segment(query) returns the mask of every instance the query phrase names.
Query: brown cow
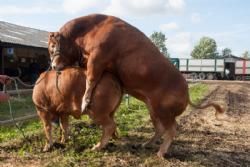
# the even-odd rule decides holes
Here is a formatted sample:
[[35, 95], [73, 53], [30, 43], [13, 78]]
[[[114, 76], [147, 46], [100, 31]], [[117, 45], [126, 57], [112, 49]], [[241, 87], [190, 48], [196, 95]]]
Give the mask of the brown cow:
[[[171, 64], [169, 60], [162, 55], [156, 47], [143, 33], [133, 26], [118, 18], [104, 15], [95, 14], [74, 19], [68, 22], [61, 28], [59, 32], [51, 33], [49, 40], [49, 50], [52, 62], [52, 67], [57, 70], [63, 69], [65, 66], [70, 65], [82, 57], [86, 61], [87, 69], [87, 73], [86, 88], [82, 103], [82, 111], [84, 112], [90, 101], [92, 92], [99, 80], [104, 70], [108, 70], [115, 74], [122, 84], [122, 87], [130, 94], [146, 103], [150, 111], [150, 115], [155, 129], [155, 134], [151, 140], [145, 145], [155, 142], [158, 138], [163, 137], [164, 140], [157, 154], [159, 157], [163, 157], [174, 137], [176, 132], [176, 124], [175, 117], [182, 113], [190, 102], [187, 83], [180, 72]], [[224, 111], [217, 105], [212, 103], [207, 106], [214, 106], [219, 114]]]
[[[58, 79], [59, 86], [58, 87], [59, 90], [56, 89], [56, 72], [52, 71], [43, 73], [39, 78], [34, 88], [33, 93], [33, 101], [36, 107], [38, 115], [39, 115], [43, 123], [46, 136], [46, 144], [43, 151], [48, 151], [53, 144], [51, 130], [52, 132], [51, 121], [59, 118], [60, 122], [60, 126], [62, 130], [62, 136], [61, 141], [63, 144], [68, 137], [68, 122], [69, 114], [79, 119], [81, 115], [81, 99], [84, 94], [85, 88], [86, 77], [84, 73], [83, 69], [77, 68], [67, 68], [61, 72], [61, 74]], [[120, 103], [122, 95], [122, 91], [119, 84], [113, 76], [109, 73], [105, 73], [96, 88], [92, 98], [93, 103], [87, 113], [94, 121], [97, 124], [102, 126], [103, 132], [101, 140], [98, 144], [93, 147], [93, 149], [100, 149], [106, 146], [109, 140], [115, 133], [116, 125], [113, 119], [113, 115], [115, 111]]]

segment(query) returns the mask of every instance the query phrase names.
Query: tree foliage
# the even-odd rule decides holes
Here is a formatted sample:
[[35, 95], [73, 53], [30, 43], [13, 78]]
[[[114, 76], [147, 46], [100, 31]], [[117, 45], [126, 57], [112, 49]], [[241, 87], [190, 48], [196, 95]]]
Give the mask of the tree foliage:
[[232, 55], [232, 52], [230, 48], [224, 48], [222, 51], [221, 57], [222, 56], [223, 57]]
[[151, 34], [150, 38], [152, 42], [156, 45], [162, 54], [167, 57], [170, 57], [170, 55], [167, 50], [167, 48], [165, 44], [165, 43], [167, 39], [165, 36], [166, 35], [161, 32], [153, 32], [153, 34]]
[[242, 55], [243, 58], [248, 59], [250, 58], [250, 54], [249, 51], [245, 51]]
[[218, 57], [217, 46], [216, 41], [214, 39], [207, 37], [202, 37], [199, 42], [198, 45], [195, 46], [191, 54], [192, 58], [199, 59], [205, 59], [214, 58]]

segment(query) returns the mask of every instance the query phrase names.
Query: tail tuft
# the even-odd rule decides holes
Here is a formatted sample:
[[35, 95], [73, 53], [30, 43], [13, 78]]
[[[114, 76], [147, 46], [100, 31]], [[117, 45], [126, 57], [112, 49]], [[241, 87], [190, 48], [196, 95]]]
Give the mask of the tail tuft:
[[213, 105], [216, 110], [215, 116], [217, 120], [223, 120], [223, 118], [222, 118], [225, 112], [218, 104], [214, 104], [213, 102]]
[[221, 108], [221, 106], [215, 103], [210, 103], [203, 105], [196, 105], [191, 102], [190, 97], [189, 99], [189, 104], [193, 107], [197, 109], [204, 109], [210, 107], [214, 107], [216, 111], [215, 116], [217, 120], [221, 120], [221, 116], [223, 115], [225, 111]]

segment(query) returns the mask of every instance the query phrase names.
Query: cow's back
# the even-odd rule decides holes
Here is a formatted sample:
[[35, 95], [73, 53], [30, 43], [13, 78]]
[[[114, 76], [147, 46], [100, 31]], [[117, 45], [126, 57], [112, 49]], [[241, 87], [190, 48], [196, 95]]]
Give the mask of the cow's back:
[[[116, 17], [98, 14], [94, 14], [77, 18], [68, 22], [60, 29], [60, 33], [70, 42], [65, 46], [65, 55], [73, 55], [67, 52], [71, 50], [67, 47], [73, 45], [71, 41], [74, 40], [78, 46], [88, 54], [94, 49], [98, 48], [100, 53], [103, 53], [104, 59], [106, 55], [113, 55], [113, 59], [108, 66], [109, 70], [117, 73], [125, 88], [129, 90], [136, 90], [142, 88], [144, 92], [152, 92], [152, 88], [156, 88], [165, 87], [166, 90], [169, 87], [174, 87], [178, 90], [186, 86], [185, 81], [180, 72], [172, 65], [168, 59], [161, 54], [159, 50], [145, 34], [125, 21]], [[176, 83], [180, 83], [180, 85], [176, 85]], [[158, 91], [164, 91], [163, 89]]]
[[64, 70], [57, 76], [57, 75], [56, 71], [51, 71], [42, 73], [38, 79], [35, 86], [33, 90], [33, 101], [37, 107], [42, 108], [48, 111], [48, 110], [56, 112], [69, 112], [73, 110], [80, 109], [81, 98], [78, 98], [83, 96], [85, 89], [85, 80], [86, 78], [82, 69], [78, 68], [68, 68]]

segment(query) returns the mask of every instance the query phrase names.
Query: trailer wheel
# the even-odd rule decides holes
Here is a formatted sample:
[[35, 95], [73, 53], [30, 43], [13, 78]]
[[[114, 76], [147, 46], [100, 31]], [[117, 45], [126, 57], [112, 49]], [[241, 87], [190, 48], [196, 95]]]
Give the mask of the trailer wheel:
[[242, 80], [242, 76], [236, 76], [235, 79], [238, 80]]
[[201, 80], [205, 80], [206, 76], [205, 73], [199, 73], [199, 79]]
[[207, 79], [210, 80], [214, 80], [215, 79], [214, 74], [210, 73], [207, 74]]
[[195, 80], [199, 78], [198, 77], [197, 73], [191, 73], [191, 78]]

